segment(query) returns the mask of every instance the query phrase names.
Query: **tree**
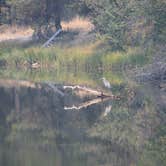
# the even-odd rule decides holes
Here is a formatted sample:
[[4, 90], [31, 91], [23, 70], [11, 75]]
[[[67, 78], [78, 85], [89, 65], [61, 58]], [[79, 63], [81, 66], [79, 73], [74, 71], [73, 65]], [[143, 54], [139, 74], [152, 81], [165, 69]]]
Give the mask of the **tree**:
[[128, 16], [130, 12], [128, 9], [128, 7], [127, 0], [124, 1], [126, 2], [121, 2], [114, 0], [102, 0], [104, 1], [96, 0], [88, 0], [87, 2], [86, 0], [87, 7], [88, 5], [91, 10], [91, 18], [95, 26], [97, 31], [101, 34], [107, 36], [107, 37], [109, 40], [114, 49], [122, 49], [125, 38], [125, 34], [127, 29], [127, 22], [129, 18], [126, 16]]
[[166, 37], [165, 39], [166, 33], [166, 20], [165, 22], [166, 14], [166, 1], [164, 0], [152, 0], [152, 7], [150, 11], [149, 9], [149, 15], [152, 19], [154, 24], [154, 34], [153, 38], [155, 41], [159, 41], [165, 43], [166, 41]]
[[12, 20], [15, 20], [16, 24], [20, 24], [29, 25], [33, 27], [35, 31], [34, 34], [35, 38], [41, 39], [43, 38], [47, 38], [56, 30], [61, 28], [61, 21], [63, 16], [64, 18], [64, 14], [70, 7], [70, 11], [72, 11], [74, 7], [75, 8], [76, 8], [75, 4], [79, 4], [82, 0], [8, 0], [12, 7], [12, 16], [13, 16]]
[[8, 0], [9, 3], [12, 7], [11, 12], [12, 10], [12, 20], [16, 20], [14, 22], [17, 24], [29, 25], [33, 27], [35, 30], [35, 36], [39, 38], [47, 37], [48, 34], [50, 34], [51, 29], [54, 25], [54, 29], [58, 29], [61, 28], [61, 19], [62, 13], [65, 8], [65, 4], [69, 2], [69, 0]]
[[10, 22], [10, 7], [6, 2], [6, 0], [0, 0], [0, 26], [2, 23], [6, 23], [8, 19], [8, 22]]
[[90, 16], [95, 26], [97, 31], [108, 39], [113, 49], [123, 49], [126, 44], [132, 45], [135, 44], [144, 44], [144, 42], [150, 39], [158, 40], [159, 39], [163, 41], [165, 40], [166, 29], [165, 31], [166, 24], [165, 20], [166, 14], [165, 10], [166, 8], [166, 4], [165, 0], [123, 0], [124, 1], [116, 0], [83, 0], [86, 5], [90, 10]]

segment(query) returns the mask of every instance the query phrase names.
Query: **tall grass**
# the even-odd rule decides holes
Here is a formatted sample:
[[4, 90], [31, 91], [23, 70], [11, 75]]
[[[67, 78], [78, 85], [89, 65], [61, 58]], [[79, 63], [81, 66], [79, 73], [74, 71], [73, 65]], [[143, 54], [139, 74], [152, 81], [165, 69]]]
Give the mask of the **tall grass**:
[[74, 46], [69, 48], [67, 47], [57, 47], [59, 46], [48, 48], [33, 47], [25, 49], [18, 48], [20, 49], [15, 48], [11, 50], [5, 51], [1, 54], [0, 59], [4, 59], [8, 62], [8, 66], [13, 67], [17, 64], [18, 66], [22, 67], [27, 63], [33, 63], [37, 62], [39, 63], [41, 68], [58, 68], [71, 67], [69, 68], [76, 67], [80, 67], [86, 64], [86, 59], [94, 54], [96, 46], [98, 45], [98, 42], [95, 43], [87, 45], [74, 47]]
[[128, 67], [143, 66], [146, 62], [147, 64], [148, 59], [145, 55], [144, 52], [141, 51], [140, 48], [129, 48], [127, 51], [123, 52], [115, 51], [117, 52], [109, 52], [101, 57], [101, 59], [102, 63], [106, 66], [108, 66], [112, 68], [119, 68]]
[[[102, 45], [101, 41], [97, 41], [86, 45], [68, 47], [66, 46], [58, 46], [47, 48], [36, 47], [24, 48], [15, 48], [3, 51], [0, 55], [0, 60], [6, 60], [7, 64], [6, 76], [11, 77], [13, 73], [14, 77], [26, 79], [30, 78], [31, 80], [40, 81], [49, 80], [56, 81], [55, 77], [61, 82], [81, 84], [94, 85], [100, 84], [99, 78], [104, 77], [110, 81], [112, 85], [119, 85], [124, 83], [125, 79], [123, 76], [123, 72], [125, 72], [126, 68], [131, 70], [137, 67], [142, 66], [148, 62], [150, 58], [149, 57], [150, 52], [145, 52], [139, 48], [130, 48], [125, 52], [120, 51], [112, 52], [107, 49]], [[39, 65], [36, 72], [26, 73], [27, 69], [31, 71], [31, 65], [34, 63], [38, 63]], [[12, 71], [16, 71], [15, 75]], [[105, 47], [108, 48], [108, 46]]]
[[104, 53], [99, 50], [98, 51], [99, 42], [95, 42], [88, 45], [68, 47], [61, 47], [59, 46], [48, 48], [33, 47], [25, 49], [19, 49], [15, 48], [9, 51], [4, 51], [4, 52], [0, 54], [0, 59], [6, 59], [9, 65], [14, 67], [15, 63], [18, 63], [21, 67], [25, 62], [29, 62], [33, 63], [36, 62], [40, 63], [41, 68], [52, 68], [63, 67], [61, 68], [68, 67], [79, 67], [87, 65], [90, 65], [91, 67], [98, 68], [106, 69], [119, 68], [126, 66], [133, 67], [138, 66], [142, 66], [148, 62], [148, 56], [146, 56], [144, 52], [139, 49], [141, 48], [130, 48], [125, 52], [115, 51], [117, 52], [104, 52]]

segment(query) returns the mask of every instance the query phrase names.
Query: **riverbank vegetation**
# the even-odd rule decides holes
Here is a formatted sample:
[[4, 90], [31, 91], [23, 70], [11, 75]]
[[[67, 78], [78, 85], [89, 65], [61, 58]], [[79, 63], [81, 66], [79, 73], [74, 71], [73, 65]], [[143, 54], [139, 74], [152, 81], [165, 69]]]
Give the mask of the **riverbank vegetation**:
[[[29, 155], [33, 154], [35, 146], [39, 147], [39, 152], [43, 148], [45, 158], [54, 160], [56, 156], [63, 159], [59, 154], [48, 155], [49, 150], [45, 149], [46, 147], [59, 148], [63, 154], [66, 152], [65, 146], [70, 149], [66, 156], [68, 159], [67, 165], [73, 165], [71, 155], [74, 155], [74, 160], [80, 159], [84, 165], [85, 158], [81, 156], [86, 156], [91, 165], [124, 165], [136, 165], [140, 166], [149, 165], [166, 165], [165, 149], [166, 139], [165, 133], [166, 119], [165, 109], [166, 75], [165, 40], [166, 28], [166, 4], [165, 0], [57, 0], [0, 0], [0, 79], [26, 80], [35, 82], [34, 84], [41, 82], [59, 86], [68, 85], [81, 85], [96, 88], [102, 92], [107, 91], [121, 98], [117, 101], [111, 100], [79, 111], [66, 111], [64, 106], [72, 106], [79, 101], [75, 96], [71, 99], [71, 94], [63, 97], [54, 92], [51, 87], [36, 89], [21, 87], [16, 87], [10, 88], [4, 87], [0, 87], [0, 96], [2, 101], [0, 103], [0, 124], [2, 124], [0, 128], [1, 142], [10, 143], [12, 148], [14, 141], [19, 145], [21, 150], [25, 148]], [[55, 43], [47, 49], [43, 45], [57, 30], [62, 28], [63, 32], [56, 39]], [[142, 79], [144, 83], [146, 78], [158, 84], [156, 86], [138, 84]], [[101, 78], [104, 77], [111, 83], [111, 90], [103, 86]], [[0, 147], [0, 155], [4, 155], [4, 150]], [[33, 160], [35, 164], [41, 161], [37, 157], [37, 161]], [[16, 155], [20, 158], [20, 154], [14, 153]], [[29, 145], [33, 147], [31, 152]], [[71, 153], [71, 145], [74, 146]], [[45, 160], [42, 165], [46, 165]], [[29, 163], [29, 157], [26, 162]]]
[[[38, 3], [38, 0], [32, 1], [10, 1], [6, 0], [1, 4], [7, 4], [10, 10], [9, 15], [5, 14], [6, 10], [3, 9], [3, 5], [1, 5], [1, 24], [10, 23], [8, 24], [20, 26], [18, 25], [31, 27], [34, 31], [33, 38], [35, 42], [38, 40], [37, 45], [33, 42], [28, 45], [28, 48], [22, 48], [23, 45], [16, 44], [9, 46], [9, 43], [6, 44], [0, 43], [1, 55], [0, 57], [2, 66], [4, 64], [11, 67], [30, 67], [51, 68], [56, 68], [68, 66], [94, 66], [88, 68], [99, 68], [108, 70], [116, 67], [121, 68], [121, 67], [130, 69], [139, 67], [151, 62], [158, 53], [154, 51], [157, 45], [164, 46], [165, 39], [164, 35], [166, 31], [165, 28], [165, 8], [166, 4], [163, 0], [152, 1], [146, 0], [136, 1], [126, 0], [122, 2], [117, 0], [113, 1], [104, 0], [103, 2], [94, 0], [64, 1], [57, 1], [55, 2], [51, 0], [47, 1], [43, 0]], [[47, 49], [40, 47], [41, 43], [50, 37], [58, 28], [63, 28], [66, 33], [60, 36], [55, 46]], [[79, 14], [88, 18], [93, 24], [94, 28], [86, 29], [92, 25], [87, 22], [82, 25], [79, 19], [76, 24], [69, 25], [75, 28], [68, 28], [66, 24], [63, 23], [63, 20], [69, 20]], [[82, 30], [79, 25], [85, 26]], [[65, 39], [68, 34], [69, 38]], [[67, 11], [67, 14], [62, 13]], [[84, 40], [84, 43], [79, 42]], [[86, 31], [86, 33], [80, 33]]]
[[[125, 51], [112, 51], [108, 49], [109, 45], [103, 46], [103, 42], [97, 40], [96, 42], [87, 44], [80, 46], [74, 46], [70, 47], [66, 46], [57, 46], [49, 48], [34, 47], [24, 48], [20, 48], [8, 49], [4, 48], [3, 55], [2, 53], [0, 57], [0, 61], [4, 66], [5, 72], [3, 72], [3, 75], [9, 77], [10, 71], [16, 71], [11, 75], [15, 75], [14, 78], [19, 76], [23, 79], [28, 79], [25, 74], [29, 69], [29, 71], [34, 70], [34, 73], [39, 74], [35, 80], [35, 81], [54, 80], [49, 72], [54, 71], [53, 73], [62, 73], [57, 77], [62, 81], [71, 81], [68, 83], [82, 84], [91, 85], [95, 85], [94, 81], [87, 79], [83, 76], [77, 75], [81, 78], [71, 77], [69, 73], [67, 79], [65, 79], [67, 72], [71, 72], [71, 76], [74, 73], [89, 73], [98, 73], [97, 78], [105, 77], [114, 85], [119, 85], [125, 82], [124, 81], [123, 75], [127, 76], [126, 75], [126, 71], [134, 69], [137, 67], [140, 67], [148, 63], [151, 59], [151, 54], [146, 50], [142, 50], [138, 47], [132, 47]], [[31, 77], [33, 82], [34, 77]], [[79, 80], [83, 77], [84, 79]], [[43, 73], [42, 76], [40, 73]]]

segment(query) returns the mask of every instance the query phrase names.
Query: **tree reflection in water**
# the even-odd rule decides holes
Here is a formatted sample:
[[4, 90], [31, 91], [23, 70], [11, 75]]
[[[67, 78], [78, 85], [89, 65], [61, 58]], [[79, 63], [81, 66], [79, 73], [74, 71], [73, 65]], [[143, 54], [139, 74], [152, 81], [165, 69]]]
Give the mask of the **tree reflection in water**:
[[[64, 96], [57, 92], [57, 93], [50, 88], [43, 86], [39, 88], [35, 87], [27, 87], [23, 86], [17, 87], [9, 87], [1, 86], [0, 91], [0, 165], [7, 166], [61, 166], [83, 166], [88, 165], [101, 166], [130, 166], [151, 164], [152, 166], [159, 162], [159, 156], [154, 157], [153, 155], [157, 153], [160, 145], [150, 141], [155, 137], [155, 132], [158, 127], [162, 125], [152, 100], [146, 96], [141, 92], [136, 90], [135, 98], [129, 102], [127, 94], [123, 100], [117, 101], [104, 100], [101, 102], [89, 104], [87, 98], [79, 98], [72, 93], [66, 94], [63, 90], [61, 85], [57, 85], [59, 89], [64, 92]], [[76, 104], [79, 108], [77, 112], [72, 109], [63, 109]], [[80, 107], [83, 102], [85, 107]], [[154, 143], [155, 149], [153, 149], [153, 143]]]

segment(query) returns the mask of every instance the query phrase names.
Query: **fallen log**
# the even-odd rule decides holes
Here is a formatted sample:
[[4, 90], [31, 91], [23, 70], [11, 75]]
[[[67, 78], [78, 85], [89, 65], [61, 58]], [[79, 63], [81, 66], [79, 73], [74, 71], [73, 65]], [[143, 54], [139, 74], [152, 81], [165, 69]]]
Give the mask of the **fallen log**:
[[63, 97], [66, 95], [53, 84], [49, 82], [47, 83], [46, 83], [54, 92], [59, 94]]
[[94, 95], [101, 98], [105, 98], [110, 97], [108, 98], [113, 98], [116, 96], [112, 95], [111, 91], [110, 93], [107, 93], [100, 91], [95, 90], [90, 88], [84, 87], [77, 85], [74, 86], [63, 86], [64, 89], [70, 89], [78, 91], [79, 90], [84, 91], [88, 94], [87, 95], [89, 94]]
[[48, 47], [51, 42], [62, 32], [62, 29], [58, 29], [51, 38], [48, 38], [50, 39], [46, 41], [42, 46], [43, 47]]
[[69, 107], [67, 106], [64, 107], [65, 110], [81, 110], [83, 108], [87, 108], [89, 106], [100, 103], [101, 102], [108, 100], [109, 98], [102, 99], [100, 98], [96, 98], [98, 99], [94, 99], [80, 104], [78, 106], [74, 105]]

